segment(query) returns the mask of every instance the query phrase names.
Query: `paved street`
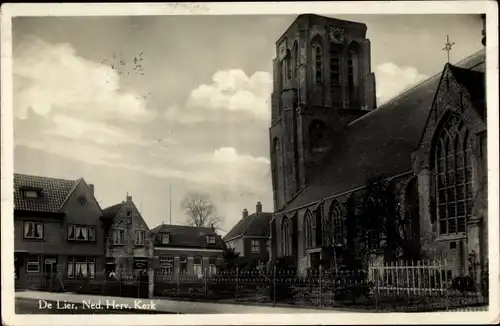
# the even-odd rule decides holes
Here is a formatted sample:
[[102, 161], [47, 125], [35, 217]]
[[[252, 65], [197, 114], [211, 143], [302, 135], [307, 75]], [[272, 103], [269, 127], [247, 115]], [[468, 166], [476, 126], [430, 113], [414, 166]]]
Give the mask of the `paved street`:
[[[101, 303], [102, 306], [98, 313], [107, 313], [102, 310], [108, 302], [133, 308], [139, 300], [141, 305], [151, 303], [155, 306], [144, 306], [143, 309], [153, 311], [158, 314], [164, 313], [173, 314], [177, 313], [184, 314], [209, 314], [228, 313], [237, 314], [241, 313], [245, 314], [250, 313], [330, 313], [335, 312], [350, 313], [360, 313], [355, 311], [349, 311], [338, 309], [319, 309], [307, 308], [279, 307], [256, 305], [230, 304], [224, 303], [202, 302], [177, 301], [165, 299], [141, 300], [131, 298], [99, 296], [93, 295], [85, 295], [70, 293], [58, 293], [31, 291], [24, 291], [20, 292], [16, 292], [16, 305], [18, 299], [25, 300], [30, 299], [38, 304], [38, 300], [44, 300], [53, 302], [82, 304], [83, 300], [92, 304], [97, 304]], [[137, 313], [130, 311], [124, 311], [120, 313]], [[76, 313], [80, 313], [82, 309], [78, 309]], [[116, 312], [106, 312], [110, 314]], [[143, 314], [149, 312], [139, 312]], [[30, 305], [29, 307], [38, 307]], [[35, 308], [28, 308], [33, 310]]]
[[15, 298], [15, 310], [16, 314], [168, 314], [168, 312], [157, 311], [153, 310], [123, 309], [94, 309], [85, 307], [82, 303], [78, 303], [69, 309], [60, 309], [64, 307], [64, 303], [60, 303], [59, 309], [57, 305], [57, 301], [50, 301], [48, 300], [42, 301], [42, 306], [40, 306], [40, 300], [23, 298]]

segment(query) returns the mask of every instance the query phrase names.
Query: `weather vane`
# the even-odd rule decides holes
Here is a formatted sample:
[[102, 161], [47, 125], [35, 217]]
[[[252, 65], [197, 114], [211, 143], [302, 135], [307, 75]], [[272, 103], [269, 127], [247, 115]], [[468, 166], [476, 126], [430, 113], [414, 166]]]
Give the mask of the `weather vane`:
[[452, 46], [456, 43], [454, 42], [450, 42], [449, 37], [447, 34], [447, 42], [445, 43], [445, 47], [441, 50], [447, 52], [447, 61], [449, 64], [450, 60], [450, 52], [452, 48]]

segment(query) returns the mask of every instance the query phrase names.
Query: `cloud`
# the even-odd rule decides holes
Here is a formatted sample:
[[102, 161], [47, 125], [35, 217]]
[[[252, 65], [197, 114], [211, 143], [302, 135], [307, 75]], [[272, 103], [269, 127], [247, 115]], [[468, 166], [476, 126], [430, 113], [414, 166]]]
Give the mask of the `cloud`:
[[400, 67], [391, 62], [387, 62], [377, 66], [375, 73], [376, 75], [376, 94], [379, 106], [419, 83], [429, 78], [428, 76], [419, 73], [416, 68], [410, 67]]
[[146, 103], [138, 93], [132, 90], [122, 89], [119, 76], [111, 67], [80, 57], [69, 43], [51, 44], [35, 37], [24, 40], [14, 50], [14, 84], [15, 112], [17, 117], [21, 119], [27, 119], [31, 113], [42, 116], [55, 112], [75, 111], [91, 116], [95, 119], [112, 117], [116, 119], [122, 119], [134, 121], [148, 121], [155, 117], [155, 111], [147, 108]]
[[[55, 124], [55, 128], [47, 129], [43, 132], [46, 134], [52, 135], [75, 140], [90, 141], [99, 144], [104, 144], [117, 146], [118, 145], [128, 144], [142, 146], [149, 146], [153, 147], [155, 144], [154, 140], [145, 138], [141, 135], [136, 133], [132, 130], [126, 130], [107, 123], [80, 120], [76, 118], [61, 114], [57, 114], [51, 119]], [[162, 143], [175, 144], [175, 140], [162, 139]]]
[[122, 156], [120, 153], [96, 146], [92, 144], [79, 143], [76, 147], [74, 141], [70, 140], [66, 140], [50, 141], [50, 139], [36, 140], [36, 141], [19, 138], [15, 142], [15, 146], [23, 146], [29, 148], [43, 151], [52, 154], [79, 161], [88, 163], [94, 165], [112, 165], [117, 163]]
[[247, 76], [245, 72], [239, 69], [217, 71], [212, 77], [213, 83], [208, 85], [204, 83], [191, 91], [190, 97], [187, 103], [187, 107], [198, 108], [205, 110], [240, 112], [246, 112], [258, 118], [266, 121], [270, 119], [270, 98], [272, 91], [272, 79], [271, 74], [264, 72], [255, 72], [251, 77]]
[[185, 125], [196, 124], [204, 121], [203, 113], [198, 110], [194, 110], [187, 108], [182, 108], [177, 104], [167, 108], [164, 112], [164, 117], [167, 121], [172, 122], [176, 122]]
[[239, 155], [233, 147], [221, 147], [223, 148], [216, 149], [213, 154], [213, 159], [215, 163], [234, 163], [238, 164], [259, 163], [268, 164], [271, 162], [267, 158], [261, 157], [254, 157], [250, 155]]

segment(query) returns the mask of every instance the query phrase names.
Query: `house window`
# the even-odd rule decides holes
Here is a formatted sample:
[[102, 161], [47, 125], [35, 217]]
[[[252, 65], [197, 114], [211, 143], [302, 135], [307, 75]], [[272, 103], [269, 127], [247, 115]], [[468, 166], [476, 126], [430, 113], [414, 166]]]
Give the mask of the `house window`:
[[114, 230], [112, 234], [113, 234], [113, 245], [123, 245], [124, 235], [124, 230]]
[[194, 258], [193, 267], [193, 271], [195, 275], [201, 276], [203, 275], [202, 266], [202, 257], [197, 256], [195, 257]]
[[215, 236], [207, 236], [207, 244], [215, 244], [216, 242], [216, 240]]
[[94, 278], [95, 276], [95, 267], [96, 261], [95, 257], [76, 256], [78, 257], [68, 257], [67, 272], [68, 278], [87, 278], [85, 277]]
[[313, 219], [313, 214], [308, 210], [306, 214], [305, 221], [305, 248], [313, 248], [314, 244], [315, 232], [315, 227], [316, 225], [314, 217]]
[[88, 241], [88, 227], [84, 226], [75, 226], [75, 240], [80, 241]]
[[95, 226], [89, 226], [89, 241], [95, 241], [96, 237], [96, 231]]
[[127, 217], [131, 217], [132, 215], [132, 211], [127, 211], [126, 215]]
[[259, 253], [260, 251], [260, 242], [257, 240], [251, 240], [251, 249], [252, 253]]
[[434, 150], [435, 155], [436, 187], [438, 226], [439, 234], [454, 234], [466, 231], [466, 220], [471, 217], [473, 203], [472, 176], [473, 172], [472, 167], [472, 151], [471, 147], [470, 136], [463, 123], [459, 118], [453, 115], [448, 120], [441, 131]]
[[135, 231], [135, 245], [143, 246], [145, 243], [145, 231]]
[[28, 256], [26, 260], [26, 272], [29, 273], [36, 273], [40, 272], [40, 256], [36, 255], [31, 255], [33, 256]]
[[217, 257], [209, 257], [209, 274], [211, 275], [215, 275], [217, 272]]
[[68, 225], [67, 234], [68, 240], [81, 241], [95, 241], [96, 235], [96, 231], [95, 226], [90, 226], [72, 225]]
[[23, 193], [23, 197], [26, 199], [34, 199], [38, 198], [39, 193], [35, 190], [24, 190]]
[[44, 229], [43, 227], [43, 223], [35, 222], [24, 222], [24, 238], [27, 239], [33, 239], [42, 240], [43, 238]]
[[164, 244], [169, 244], [170, 242], [170, 234], [168, 233], [163, 233], [161, 236], [161, 243]]
[[67, 232], [67, 236], [68, 240], [81, 241], [95, 241], [96, 237], [96, 231], [95, 226], [88, 226], [72, 225], [68, 225]]
[[187, 257], [185, 256], [180, 256], [179, 260], [180, 266], [180, 272], [182, 273], [186, 273], [187, 271]]
[[174, 261], [174, 257], [172, 256], [160, 256], [160, 262], [162, 273], [162, 274], [166, 275], [170, 275], [173, 273]]
[[284, 256], [288, 256], [292, 254], [291, 249], [291, 232], [290, 219], [286, 217], [283, 219], [282, 226], [281, 234], [282, 248], [282, 255]]

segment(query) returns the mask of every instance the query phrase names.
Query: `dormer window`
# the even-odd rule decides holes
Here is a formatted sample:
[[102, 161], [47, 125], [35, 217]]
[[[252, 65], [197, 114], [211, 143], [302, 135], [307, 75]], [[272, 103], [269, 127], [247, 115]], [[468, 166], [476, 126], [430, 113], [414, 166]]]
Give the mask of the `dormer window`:
[[215, 236], [207, 236], [207, 244], [215, 244], [216, 242], [216, 240]]
[[29, 199], [35, 199], [39, 197], [39, 192], [35, 190], [24, 190], [23, 193], [24, 198]]
[[169, 244], [170, 242], [170, 234], [168, 233], [163, 233], [161, 236], [161, 243], [164, 244]]

